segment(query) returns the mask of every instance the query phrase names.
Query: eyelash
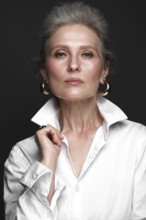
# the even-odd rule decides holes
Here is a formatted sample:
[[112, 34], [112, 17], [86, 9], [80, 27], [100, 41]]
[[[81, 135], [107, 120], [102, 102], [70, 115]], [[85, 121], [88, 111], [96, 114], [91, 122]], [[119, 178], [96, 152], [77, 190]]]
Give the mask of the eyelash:
[[64, 52], [56, 52], [55, 55], [56, 58], [60, 58], [66, 55]]
[[[86, 58], [92, 58], [93, 57], [93, 53], [91, 52], [85, 52], [80, 56], [82, 56]], [[65, 54], [67, 53], [63, 52], [59, 51], [61, 52], [56, 52], [55, 55], [56, 58], [61, 58], [67, 55]]]
[[89, 52], [84, 52], [83, 55], [84, 56], [87, 58], [92, 58], [93, 57], [93, 53]]

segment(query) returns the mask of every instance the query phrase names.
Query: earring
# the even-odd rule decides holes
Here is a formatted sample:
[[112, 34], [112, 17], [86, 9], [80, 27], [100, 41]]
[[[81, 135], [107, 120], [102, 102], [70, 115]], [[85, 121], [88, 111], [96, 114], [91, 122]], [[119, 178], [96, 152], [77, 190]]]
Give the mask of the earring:
[[42, 82], [40, 85], [40, 91], [45, 95], [49, 95], [49, 90], [47, 90], [46, 86], [47, 88], [47, 86], [45, 82]]
[[101, 89], [103, 90], [98, 92], [100, 93], [99, 94], [103, 96], [109, 95], [108, 94], [110, 91], [110, 84], [105, 80], [104, 79], [104, 84], [101, 84], [101, 87], [106, 87]]

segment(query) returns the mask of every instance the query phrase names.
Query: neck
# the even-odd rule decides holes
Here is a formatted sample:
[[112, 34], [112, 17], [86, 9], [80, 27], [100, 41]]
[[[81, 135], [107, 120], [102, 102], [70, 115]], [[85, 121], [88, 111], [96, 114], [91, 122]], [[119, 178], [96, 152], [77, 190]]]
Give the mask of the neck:
[[90, 98], [90, 99], [79, 101], [70, 101], [60, 100], [60, 123], [61, 131], [66, 133], [67, 132], [72, 131], [76, 133], [82, 133], [87, 131], [90, 130], [96, 129], [102, 125], [103, 120], [99, 112], [96, 102], [96, 98]]

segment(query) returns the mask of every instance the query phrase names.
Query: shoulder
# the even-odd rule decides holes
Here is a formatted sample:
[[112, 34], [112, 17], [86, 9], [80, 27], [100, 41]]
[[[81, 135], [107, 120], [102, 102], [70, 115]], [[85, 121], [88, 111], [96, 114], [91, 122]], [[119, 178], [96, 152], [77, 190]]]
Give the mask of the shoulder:
[[39, 150], [38, 146], [35, 139], [35, 136], [32, 136], [27, 138], [23, 140], [22, 140], [15, 145], [18, 146], [18, 147], [25, 155], [30, 162], [33, 162], [35, 160], [39, 160], [40, 157]]
[[20, 147], [21, 149], [25, 151], [26, 149], [26, 151], [30, 150], [31, 151], [36, 149], [37, 147], [36, 141], [35, 140], [35, 136], [30, 136], [32, 137], [29, 137], [16, 143], [16, 145]]
[[111, 133], [115, 138], [115, 136], [123, 142], [124, 140], [124, 143], [127, 142], [131, 145], [135, 146], [135, 147], [140, 145], [144, 147], [146, 147], [146, 126], [140, 123], [128, 120], [124, 120], [116, 123], [111, 126]]
[[19, 161], [20, 163], [31, 164], [35, 161], [38, 160], [38, 161], [40, 160], [40, 156], [39, 149], [34, 136], [30, 136], [32, 137], [29, 137], [16, 143], [13, 147], [9, 155], [8, 160], [12, 162], [13, 161]]
[[128, 120], [124, 120], [123, 123], [123, 127], [129, 131], [129, 132], [133, 132], [137, 134], [140, 133], [144, 135], [145, 137], [146, 133], [146, 126], [140, 123]]
[[146, 126], [140, 123], [132, 121], [126, 119], [126, 120], [119, 121], [112, 125], [111, 124], [110, 130], [110, 134], [115, 137], [116, 135], [119, 138], [133, 142], [136, 141], [140, 141], [140, 143], [143, 139], [146, 143]]
[[129, 141], [131, 138], [130, 144], [131, 142], [132, 151], [134, 148], [135, 145], [136, 153], [136, 160], [138, 165], [140, 161], [141, 162], [142, 162], [145, 167], [146, 163], [146, 126], [140, 123], [135, 122], [127, 120], [126, 122], [125, 120], [125, 126], [127, 127], [128, 131], [128, 135]]
[[112, 128], [113, 130], [118, 129], [120, 131], [130, 132], [138, 134], [139, 132], [145, 135], [146, 135], [146, 126], [140, 123], [128, 120], [123, 120], [121, 121], [120, 121], [112, 125]]

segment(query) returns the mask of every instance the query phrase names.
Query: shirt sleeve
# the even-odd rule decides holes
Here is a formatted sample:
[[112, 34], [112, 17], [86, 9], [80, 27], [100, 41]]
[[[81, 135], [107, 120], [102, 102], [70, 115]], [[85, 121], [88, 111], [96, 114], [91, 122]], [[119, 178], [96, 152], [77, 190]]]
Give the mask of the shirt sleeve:
[[134, 181], [133, 200], [133, 204], [132, 211], [133, 209], [132, 216], [131, 220], [142, 220], [146, 219], [146, 127], [143, 126], [138, 137], [137, 150], [137, 157], [135, 171]]
[[52, 200], [51, 204], [48, 203], [47, 197], [49, 192], [52, 175], [52, 171], [39, 162], [35, 161], [31, 164], [19, 147], [15, 146], [10, 153], [10, 154], [4, 165], [4, 191], [5, 213], [5, 220], [28, 220], [33, 219], [38, 220], [49, 219], [47, 220], [56, 219], [57, 213], [56, 204], [59, 197], [64, 187], [63, 185], [57, 177], [55, 177], [55, 191]]

